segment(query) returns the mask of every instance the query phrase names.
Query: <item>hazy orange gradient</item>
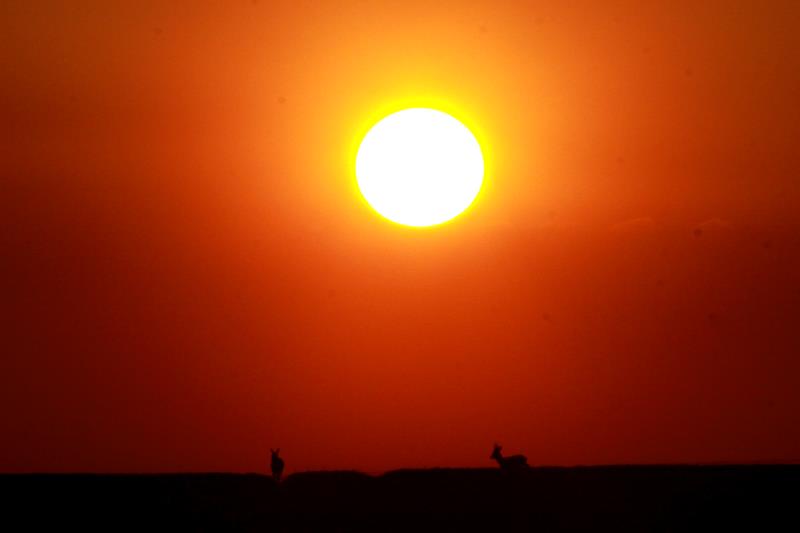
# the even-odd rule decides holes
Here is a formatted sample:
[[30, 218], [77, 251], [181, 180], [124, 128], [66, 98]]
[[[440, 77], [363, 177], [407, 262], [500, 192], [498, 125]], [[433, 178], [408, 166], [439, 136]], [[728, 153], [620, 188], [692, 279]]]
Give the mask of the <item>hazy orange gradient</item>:
[[[12, 0], [0, 7], [0, 303], [0, 471], [265, 471], [270, 447], [281, 447], [288, 469], [488, 466], [493, 441], [537, 464], [764, 461], [800, 461], [800, 179], [800, 12], [796, 2], [414, 2], [25, 2]], [[441, 227], [413, 231], [377, 217], [358, 194], [353, 169], [358, 142], [377, 119], [404, 107], [432, 107], [454, 114], [479, 138], [486, 164], [484, 189], [468, 212]]]

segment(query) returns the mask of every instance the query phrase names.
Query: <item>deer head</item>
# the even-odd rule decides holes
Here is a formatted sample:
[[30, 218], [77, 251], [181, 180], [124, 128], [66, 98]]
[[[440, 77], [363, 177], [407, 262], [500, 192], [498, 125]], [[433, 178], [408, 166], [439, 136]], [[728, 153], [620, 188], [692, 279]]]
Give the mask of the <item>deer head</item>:
[[497, 459], [501, 457], [502, 446], [496, 443], [495, 442], [493, 451], [490, 457], [492, 459]]

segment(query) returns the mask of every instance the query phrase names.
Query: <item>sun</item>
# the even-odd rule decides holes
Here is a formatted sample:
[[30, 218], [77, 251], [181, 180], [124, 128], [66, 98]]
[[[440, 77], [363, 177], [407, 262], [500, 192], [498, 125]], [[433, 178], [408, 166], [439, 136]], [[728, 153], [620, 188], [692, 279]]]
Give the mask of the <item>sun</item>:
[[441, 224], [459, 215], [473, 202], [482, 187], [484, 176], [484, 160], [479, 143], [467, 127], [449, 114], [430, 108], [410, 108], [388, 115], [372, 127], [361, 142], [356, 158], [356, 177], [359, 189], [366, 200], [378, 213], [390, 220], [403, 225], [421, 227]]

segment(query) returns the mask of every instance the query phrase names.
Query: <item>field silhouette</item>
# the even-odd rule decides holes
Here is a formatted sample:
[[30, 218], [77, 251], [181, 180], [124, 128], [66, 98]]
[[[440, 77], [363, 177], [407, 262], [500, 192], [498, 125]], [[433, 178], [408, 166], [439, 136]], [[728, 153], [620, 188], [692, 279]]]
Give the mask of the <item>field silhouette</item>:
[[3, 522], [22, 525], [7, 531], [71, 529], [203, 531], [464, 531], [712, 531], [744, 527], [756, 531], [800, 531], [797, 496], [800, 485], [800, 466], [759, 465], [751, 466], [623, 466], [562, 468], [397, 470], [376, 477], [353, 471], [305, 472], [291, 474], [279, 485], [270, 476], [255, 474], [184, 474], [138, 475], [40, 474], [0, 476]]

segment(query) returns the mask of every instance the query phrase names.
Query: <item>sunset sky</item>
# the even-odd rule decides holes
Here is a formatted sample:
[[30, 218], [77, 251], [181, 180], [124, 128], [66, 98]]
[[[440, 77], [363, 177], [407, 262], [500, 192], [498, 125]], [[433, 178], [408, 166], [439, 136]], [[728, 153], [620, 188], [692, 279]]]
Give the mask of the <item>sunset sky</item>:
[[[800, 461], [800, 9], [796, 0], [607, 2], [397, 1], [33, 2], [10, 0], [0, 11], [0, 472], [266, 471], [271, 447], [281, 447], [288, 470], [357, 469], [374, 472], [403, 467], [488, 466], [493, 441], [537, 464]], [[377, 216], [359, 195], [353, 170], [357, 145], [371, 124], [392, 111], [421, 105], [457, 115], [479, 137], [486, 163], [485, 186], [470, 210], [446, 225], [425, 229], [402, 227]]]

